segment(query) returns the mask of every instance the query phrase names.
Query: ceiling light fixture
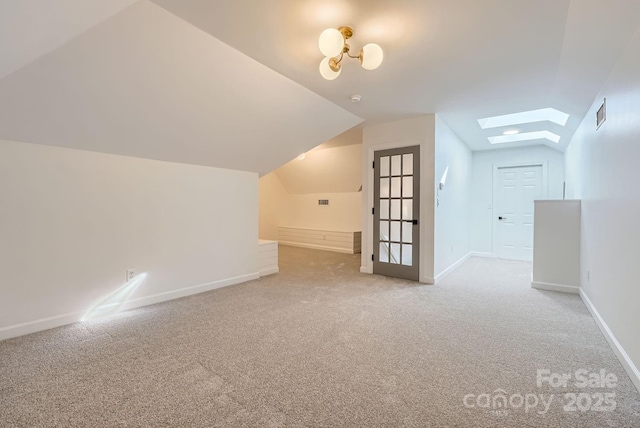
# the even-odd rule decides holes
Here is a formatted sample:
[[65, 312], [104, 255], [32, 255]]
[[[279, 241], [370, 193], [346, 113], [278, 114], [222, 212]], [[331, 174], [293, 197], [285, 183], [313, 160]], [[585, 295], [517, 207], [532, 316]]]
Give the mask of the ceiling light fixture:
[[350, 46], [346, 41], [353, 36], [353, 31], [351, 27], [344, 26], [337, 29], [330, 28], [323, 31], [320, 36], [319, 41], [319, 49], [325, 57], [321, 62], [319, 68], [320, 74], [327, 80], [333, 80], [339, 76], [342, 70], [341, 63], [345, 55], [351, 58], [357, 58], [364, 69], [369, 70], [375, 70], [380, 66], [383, 60], [384, 56], [382, 48], [378, 45], [374, 43], [370, 43], [364, 46], [356, 56], [351, 55], [350, 50]]
[[519, 132], [521, 131], [513, 129], [515, 130], [508, 130], [503, 132], [503, 135], [514, 135], [519, 134]]

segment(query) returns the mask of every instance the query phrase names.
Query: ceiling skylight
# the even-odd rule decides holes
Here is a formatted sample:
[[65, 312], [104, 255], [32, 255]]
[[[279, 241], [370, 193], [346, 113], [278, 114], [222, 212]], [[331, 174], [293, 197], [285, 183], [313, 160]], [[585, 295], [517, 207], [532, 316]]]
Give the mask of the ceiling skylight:
[[543, 109], [535, 110], [480, 119], [478, 121], [482, 129], [486, 129], [532, 123], [546, 121], [552, 122], [562, 126], [565, 126], [570, 115], [552, 108], [545, 108]]
[[532, 132], [516, 134], [512, 135], [505, 135], [490, 137], [488, 137], [490, 144], [499, 144], [515, 142], [534, 140], [542, 139], [546, 139], [555, 143], [559, 143], [561, 137], [558, 135], [548, 131], [535, 131], [537, 132]]

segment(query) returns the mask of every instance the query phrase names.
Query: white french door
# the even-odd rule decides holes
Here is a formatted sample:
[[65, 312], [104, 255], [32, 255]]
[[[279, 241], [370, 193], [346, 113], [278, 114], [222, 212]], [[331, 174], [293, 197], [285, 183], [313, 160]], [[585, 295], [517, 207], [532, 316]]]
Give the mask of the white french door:
[[546, 198], [546, 190], [544, 186], [543, 165], [530, 165], [532, 166], [498, 167], [496, 174], [494, 210], [494, 253], [497, 257], [506, 259], [531, 261], [533, 256], [534, 200]]

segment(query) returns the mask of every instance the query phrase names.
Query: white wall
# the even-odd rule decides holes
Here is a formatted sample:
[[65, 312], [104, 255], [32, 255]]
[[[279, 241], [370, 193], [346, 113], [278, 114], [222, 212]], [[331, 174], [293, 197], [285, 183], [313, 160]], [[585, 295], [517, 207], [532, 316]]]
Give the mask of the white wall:
[[435, 193], [434, 176], [435, 136], [435, 115], [431, 114], [414, 118], [379, 124], [365, 127], [363, 133], [363, 169], [362, 238], [361, 272], [373, 273], [373, 265], [371, 259], [373, 252], [373, 217], [370, 212], [373, 205], [373, 173], [372, 164], [375, 151], [419, 145], [421, 152], [420, 166], [421, 170], [420, 199], [420, 282], [434, 283], [434, 197]]
[[[472, 161], [472, 152], [451, 130], [436, 114], [435, 131], [435, 180], [436, 192], [435, 225], [435, 270], [436, 278], [457, 262], [469, 254], [470, 250], [470, 205]], [[445, 186], [442, 191], [437, 188], [448, 166], [448, 172]]]
[[536, 200], [535, 207], [532, 286], [536, 288], [573, 293], [578, 293], [580, 284], [580, 215], [581, 205], [579, 200]]
[[258, 174], [128, 157], [0, 140], [0, 321], [0, 339], [78, 320], [91, 305], [124, 284], [126, 269], [131, 268], [149, 275], [132, 297], [141, 305], [257, 277], [258, 199]]
[[556, 150], [543, 146], [535, 146], [512, 149], [504, 149], [473, 152], [473, 166], [471, 192], [471, 250], [476, 253], [493, 254], [493, 229], [495, 218], [493, 211], [493, 171], [494, 165], [501, 166], [540, 162], [547, 162], [547, 199], [562, 199], [562, 194], [564, 178], [564, 155]]
[[269, 240], [278, 240], [278, 226], [290, 223], [291, 211], [289, 203], [289, 194], [274, 171], [260, 178], [259, 183], [259, 238]]
[[[640, 217], [640, 55], [640, 30], [635, 34], [575, 135], [566, 153], [567, 197], [582, 199], [581, 262], [581, 287], [625, 351], [636, 368], [640, 367], [640, 288], [639, 284], [640, 270], [639, 256], [640, 228], [638, 224]], [[605, 96], [607, 100], [607, 120], [599, 130], [595, 131], [595, 113]], [[640, 373], [635, 371], [635, 384], [640, 388]], [[590, 280], [586, 275], [590, 269]]]
[[[334, 231], [342, 231], [346, 232], [361, 231], [362, 221], [362, 192], [352, 192], [350, 193], [324, 193], [302, 194], [293, 194], [289, 196], [290, 218], [286, 226]], [[329, 199], [329, 206], [324, 206], [318, 205], [318, 199]]]

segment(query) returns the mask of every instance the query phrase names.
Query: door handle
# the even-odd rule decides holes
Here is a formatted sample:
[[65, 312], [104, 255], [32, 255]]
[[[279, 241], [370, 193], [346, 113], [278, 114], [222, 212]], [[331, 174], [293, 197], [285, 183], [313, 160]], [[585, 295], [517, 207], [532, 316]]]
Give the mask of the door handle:
[[506, 220], [506, 217], [499, 216], [498, 219], [501, 220]]
[[412, 220], [402, 220], [405, 222], [412, 223], [414, 225], [418, 225], [418, 220], [416, 219]]

